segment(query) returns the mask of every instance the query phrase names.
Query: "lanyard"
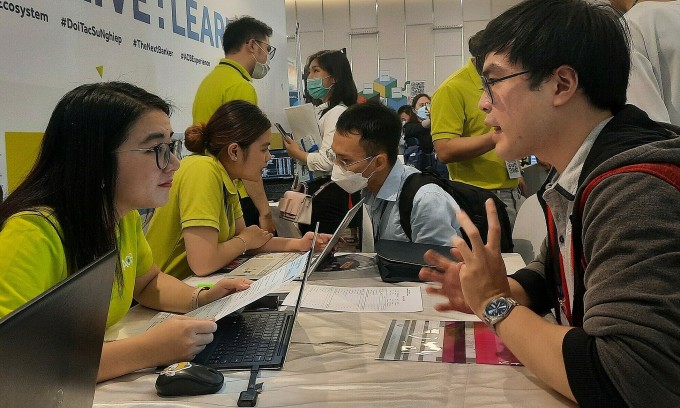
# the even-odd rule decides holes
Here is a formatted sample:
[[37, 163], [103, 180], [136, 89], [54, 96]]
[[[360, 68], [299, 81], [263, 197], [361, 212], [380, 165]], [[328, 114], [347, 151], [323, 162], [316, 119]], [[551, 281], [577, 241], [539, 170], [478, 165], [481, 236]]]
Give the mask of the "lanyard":
[[250, 81], [237, 67], [230, 63], [225, 61], [222, 61], [218, 64], [223, 65], [225, 65], [230, 67], [237, 71], [245, 80], [250, 82]]

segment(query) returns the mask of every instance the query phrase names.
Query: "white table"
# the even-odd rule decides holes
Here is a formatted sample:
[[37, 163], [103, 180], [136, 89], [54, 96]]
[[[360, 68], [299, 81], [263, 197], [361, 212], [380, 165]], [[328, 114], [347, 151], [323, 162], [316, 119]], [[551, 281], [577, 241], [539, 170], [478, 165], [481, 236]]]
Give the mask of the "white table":
[[[373, 359], [385, 327], [392, 319], [477, 320], [474, 316], [458, 313], [440, 313], [433, 310], [433, 305], [442, 301], [426, 294], [423, 289], [423, 313], [355, 313], [333, 312], [303, 309], [298, 316], [284, 368], [280, 371], [264, 371], [258, 380], [264, 382], [264, 390], [258, 400], [257, 407], [422, 407], [571, 407], [576, 406], [550, 389], [523, 367], [415, 362], [380, 361]], [[249, 372], [225, 372], [225, 386], [216, 394], [191, 397], [163, 398], [157, 396], [154, 386], [157, 375], [151, 370], [145, 370], [102, 383], [97, 386], [94, 401], [94, 407], [235, 407], [240, 392], [247, 387]], [[338, 272], [316, 272], [309, 278], [316, 285], [329, 285], [353, 287], [392, 285], [381, 282], [376, 269], [370, 270]], [[123, 322], [130, 327], [142, 324], [156, 312], [136, 306]], [[525, 264], [518, 254], [505, 254], [506, 267], [512, 272]], [[421, 283], [400, 283], [399, 286], [427, 286]]]

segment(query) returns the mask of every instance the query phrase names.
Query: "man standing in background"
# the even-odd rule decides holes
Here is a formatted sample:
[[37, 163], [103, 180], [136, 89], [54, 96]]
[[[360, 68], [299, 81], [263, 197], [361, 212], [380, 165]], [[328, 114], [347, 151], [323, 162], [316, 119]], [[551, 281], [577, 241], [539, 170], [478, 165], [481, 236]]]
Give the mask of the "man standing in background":
[[[256, 92], [251, 79], [261, 79], [268, 73], [270, 60], [275, 54], [275, 48], [269, 44], [273, 31], [268, 25], [250, 16], [244, 16], [230, 22], [225, 29], [222, 42], [225, 56], [213, 70], [202, 81], [195, 96], [192, 113], [194, 124], [207, 122], [216, 110], [223, 104], [233, 100], [244, 100], [256, 105], [258, 101]], [[243, 185], [239, 190], [241, 204], [246, 225], [257, 225], [270, 232], [275, 231], [272, 215], [262, 182], [242, 180]]]
[[611, 0], [612, 6], [622, 12], [630, 30], [631, 40], [631, 73], [627, 93], [627, 101], [647, 112], [651, 119], [680, 126], [680, 10], [680, 2], [664, 0], [649, 1], [639, 0]]
[[[478, 106], [482, 91], [482, 81], [476, 69], [472, 58], [466, 65], [447, 78], [434, 93], [430, 109], [431, 117], [431, 132], [435, 150], [439, 161], [447, 163], [450, 179], [477, 186], [494, 192], [507, 206], [507, 213], [513, 226], [520, 204], [521, 197], [518, 186], [521, 173], [518, 161], [504, 161], [495, 152], [495, 144], [491, 137], [492, 129], [484, 123], [486, 115]], [[475, 39], [479, 37], [479, 33], [469, 39], [470, 52], [474, 55]]]

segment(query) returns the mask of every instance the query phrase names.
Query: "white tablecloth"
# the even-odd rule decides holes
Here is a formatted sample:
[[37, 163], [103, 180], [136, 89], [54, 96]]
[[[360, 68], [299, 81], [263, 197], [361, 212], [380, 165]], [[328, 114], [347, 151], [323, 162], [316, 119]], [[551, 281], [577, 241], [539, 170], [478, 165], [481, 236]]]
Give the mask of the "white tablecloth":
[[[475, 316], [457, 313], [440, 313], [433, 310], [433, 305], [442, 300], [426, 294], [423, 289], [423, 313], [355, 313], [333, 312], [304, 309], [299, 313], [284, 367], [281, 371], [263, 371], [258, 380], [264, 383], [263, 393], [259, 397], [257, 407], [467, 407], [571, 407], [576, 406], [550, 389], [524, 367], [393, 361], [381, 361], [373, 359], [386, 325], [393, 319], [478, 320]], [[154, 386], [157, 376], [152, 370], [144, 370], [102, 383], [97, 386], [94, 401], [94, 407], [235, 407], [240, 392], [247, 387], [249, 372], [225, 372], [225, 385], [218, 393], [204, 396], [165, 398], [157, 396]], [[339, 272], [315, 272], [310, 279], [316, 285], [322, 284], [353, 287], [391, 285], [381, 282], [376, 269]], [[156, 313], [137, 306], [126, 316], [125, 325], [138, 326]], [[517, 253], [504, 255], [508, 271], [514, 271], [525, 264]], [[401, 286], [427, 286], [420, 283], [400, 283]]]

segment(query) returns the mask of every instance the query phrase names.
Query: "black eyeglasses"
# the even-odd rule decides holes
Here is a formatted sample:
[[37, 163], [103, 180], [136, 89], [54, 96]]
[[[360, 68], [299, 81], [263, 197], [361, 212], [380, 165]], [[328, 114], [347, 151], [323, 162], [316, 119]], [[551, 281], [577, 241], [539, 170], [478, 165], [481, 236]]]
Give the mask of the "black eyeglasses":
[[482, 90], [486, 92], [489, 96], [492, 105], [494, 103], [494, 99], [493, 94], [491, 88], [494, 85], [498, 83], [514, 77], [529, 73], [529, 70], [522, 71], [512, 74], [498, 78], [493, 79], [489, 79], [485, 76], [481, 76], [483, 86]]
[[273, 59], [274, 56], [277, 48], [272, 45], [263, 41], [254, 39], [258, 44], [264, 44], [268, 46], [267, 52], [270, 60]]
[[154, 152], [157, 166], [161, 171], [168, 167], [172, 153], [179, 159], [181, 159], [182, 140], [174, 140], [168, 143], [160, 143], [149, 148], [143, 148], [124, 150], [117, 151], [118, 153], [123, 152]]

